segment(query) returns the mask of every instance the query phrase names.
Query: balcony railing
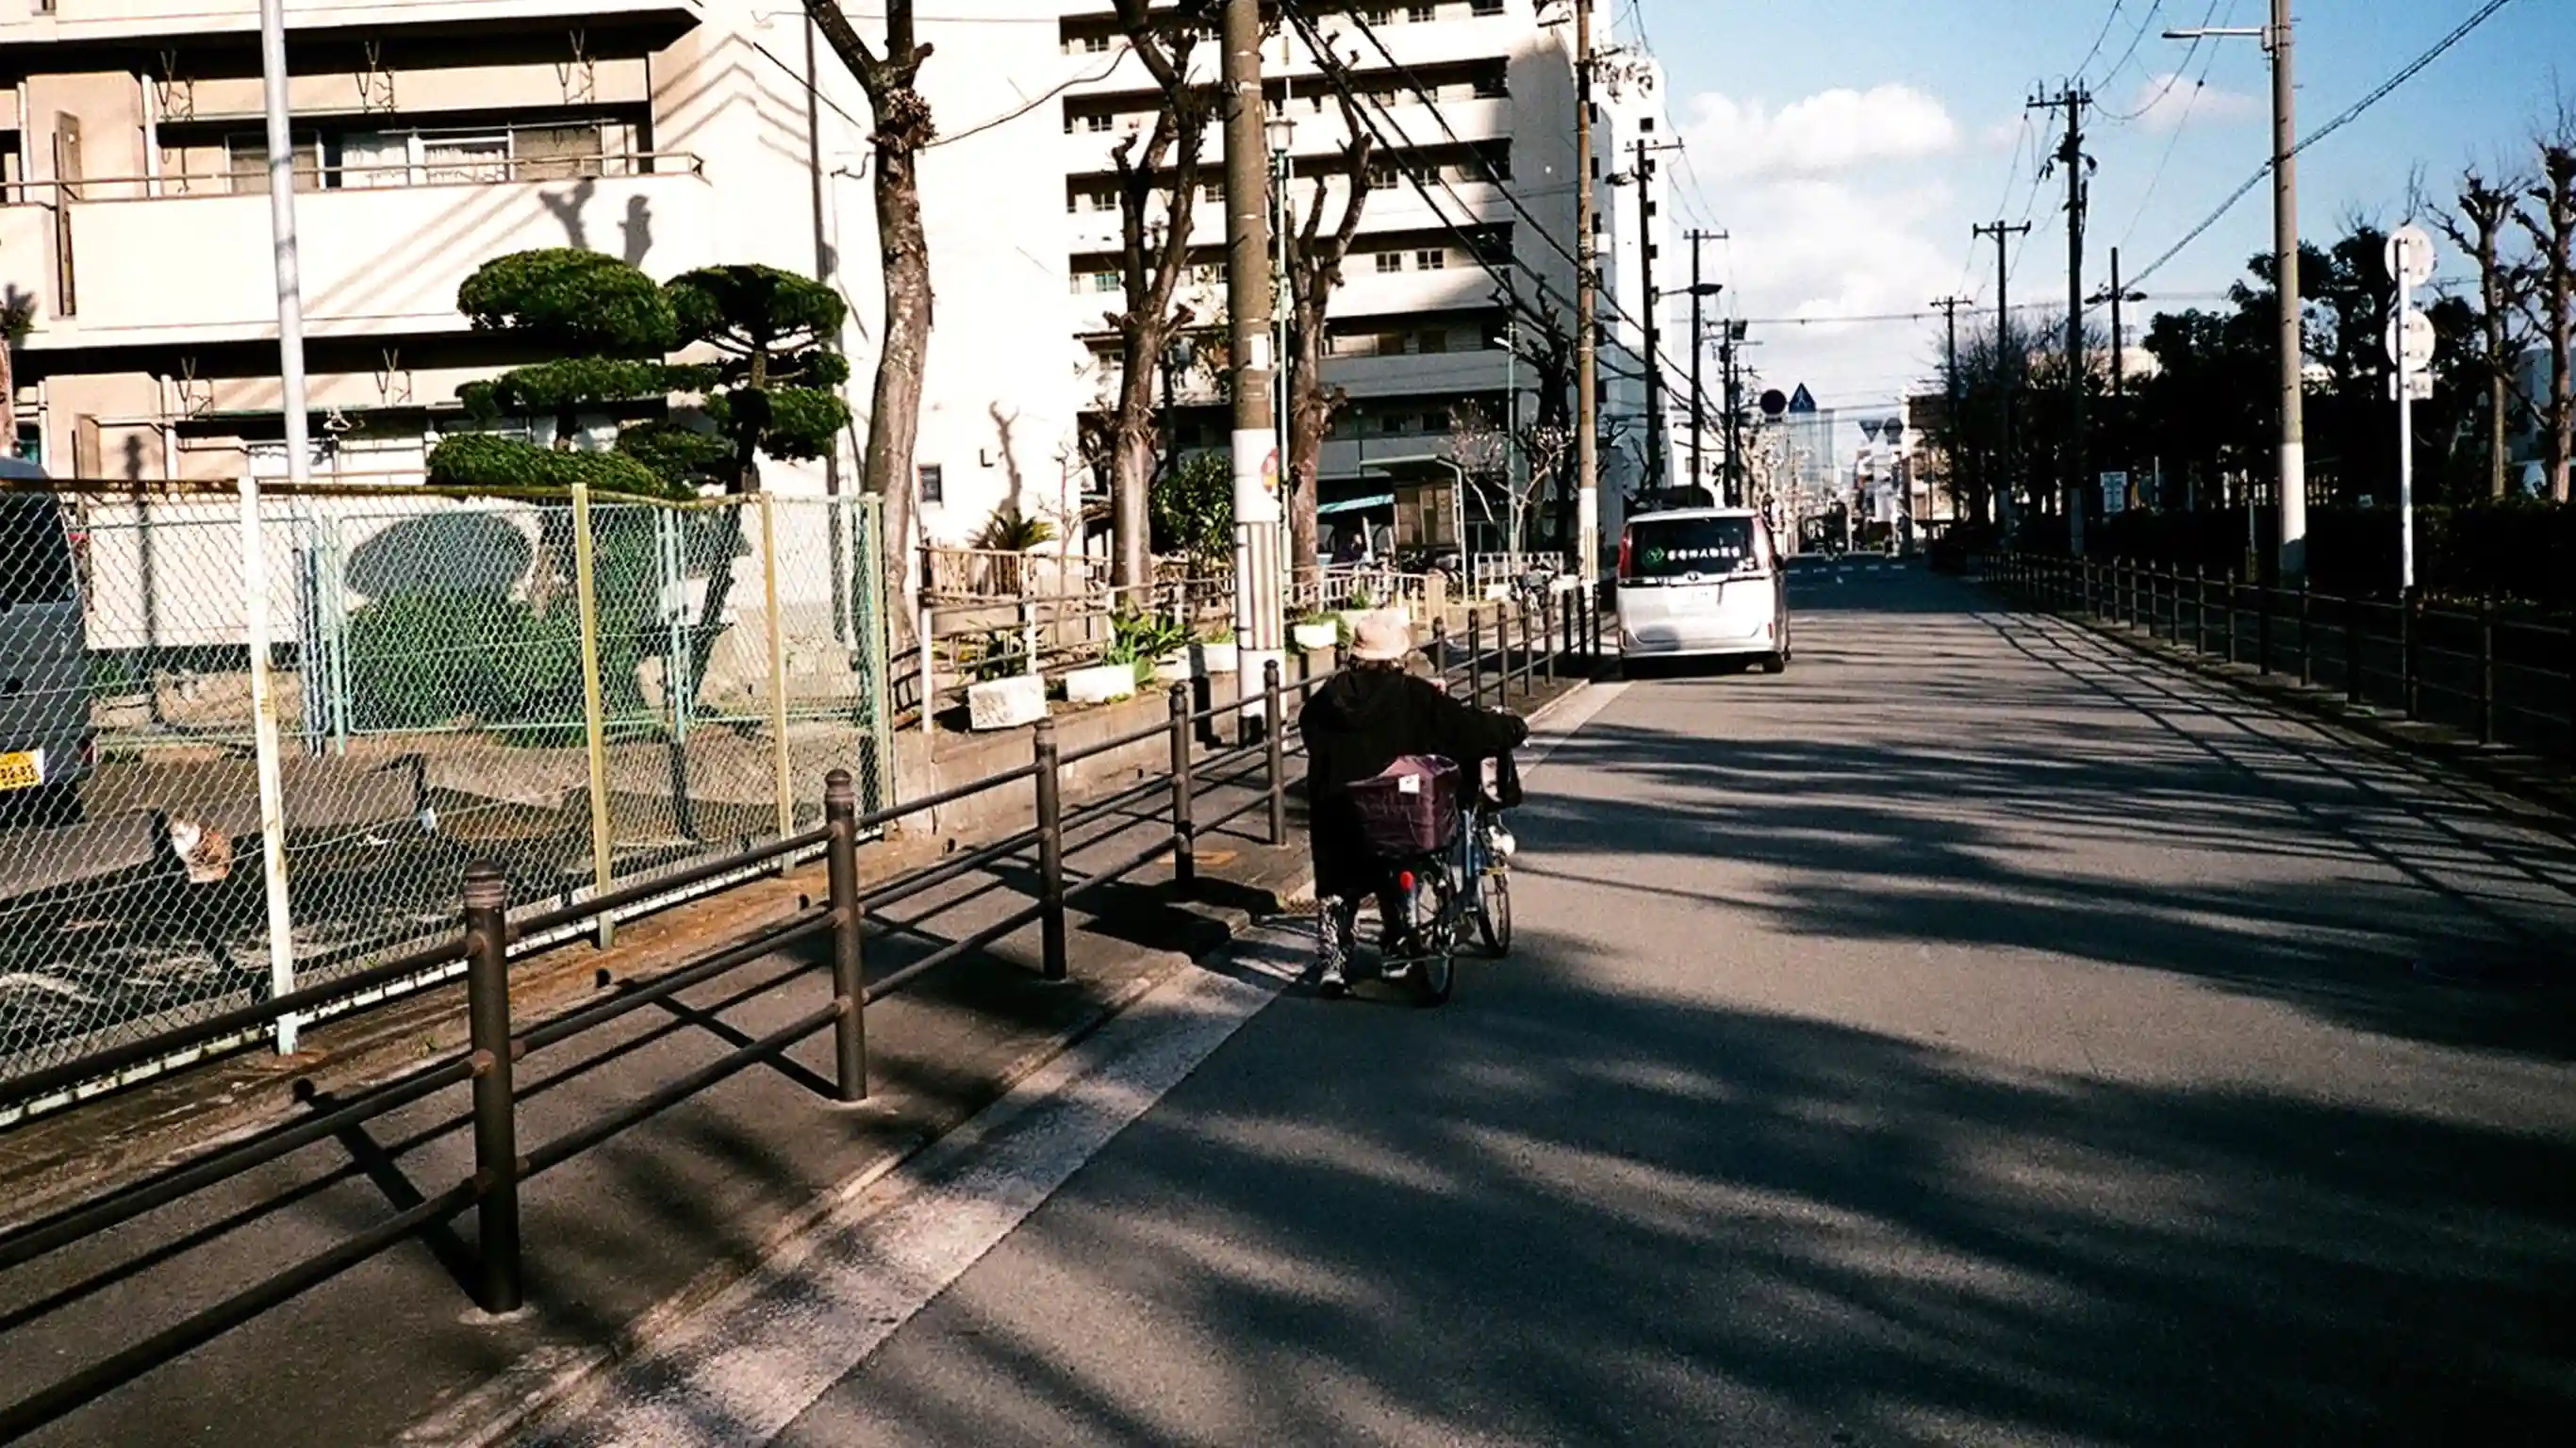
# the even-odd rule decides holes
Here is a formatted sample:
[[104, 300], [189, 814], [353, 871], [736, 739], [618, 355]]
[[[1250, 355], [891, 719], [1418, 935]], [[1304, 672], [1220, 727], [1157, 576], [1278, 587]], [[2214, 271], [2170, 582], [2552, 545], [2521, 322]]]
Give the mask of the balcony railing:
[[[396, 165], [341, 167], [313, 174], [298, 202], [303, 293], [308, 324], [319, 334], [365, 335], [464, 328], [453, 302], [458, 284], [485, 260], [514, 251], [566, 244], [621, 256], [660, 277], [712, 261], [713, 204], [707, 184], [693, 156], [632, 156], [477, 162], [470, 167]], [[0, 209], [0, 284], [37, 300], [30, 348], [255, 337], [274, 329], [271, 225], [264, 187], [234, 191], [231, 178], [161, 176], [29, 185], [30, 202]], [[223, 190], [192, 189], [202, 181], [219, 181]]]

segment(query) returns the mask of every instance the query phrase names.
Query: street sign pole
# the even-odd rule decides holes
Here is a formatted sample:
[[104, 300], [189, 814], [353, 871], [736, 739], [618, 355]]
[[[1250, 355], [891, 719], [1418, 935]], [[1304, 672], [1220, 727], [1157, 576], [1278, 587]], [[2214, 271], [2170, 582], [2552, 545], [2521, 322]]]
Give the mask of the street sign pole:
[[2430, 280], [2434, 267], [2433, 242], [2424, 229], [2411, 224], [2399, 227], [2387, 240], [2384, 260], [2396, 289], [2396, 304], [2386, 343], [2394, 366], [2393, 390], [2397, 404], [2398, 434], [2401, 596], [2410, 595], [2415, 585], [2413, 486], [2412, 405], [2420, 391], [2428, 395], [2435, 338], [2430, 319], [2412, 306], [2413, 289]]

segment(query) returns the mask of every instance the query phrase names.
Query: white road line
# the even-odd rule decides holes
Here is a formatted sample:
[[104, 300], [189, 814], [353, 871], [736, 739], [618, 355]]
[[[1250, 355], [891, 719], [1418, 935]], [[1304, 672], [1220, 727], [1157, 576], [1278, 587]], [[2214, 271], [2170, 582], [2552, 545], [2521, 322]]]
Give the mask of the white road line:
[[569, 1422], [537, 1428], [521, 1440], [529, 1448], [592, 1448], [649, 1443], [659, 1448], [749, 1448], [769, 1441], [1016, 1228], [1116, 1135], [1150, 1109], [1273, 998], [1303, 960], [1304, 935], [1265, 929], [1248, 935], [1229, 955], [1250, 979], [1206, 970], [1188, 970], [1103, 1027], [1090, 1041], [1033, 1074], [986, 1112], [708, 1306], [681, 1334], [604, 1378]]

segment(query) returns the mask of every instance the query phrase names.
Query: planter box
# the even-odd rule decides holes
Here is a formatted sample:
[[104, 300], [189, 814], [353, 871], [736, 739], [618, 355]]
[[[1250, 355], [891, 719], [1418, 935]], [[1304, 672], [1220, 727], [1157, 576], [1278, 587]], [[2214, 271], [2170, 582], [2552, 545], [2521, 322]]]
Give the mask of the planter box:
[[1036, 675], [1023, 675], [971, 685], [968, 692], [970, 729], [981, 731], [1014, 728], [1034, 722], [1047, 714], [1044, 681]]
[[1239, 669], [1239, 647], [1235, 641], [1203, 642], [1192, 646], [1198, 670], [1202, 675], [1237, 673]]
[[1309, 651], [1327, 651], [1339, 646], [1340, 629], [1332, 623], [1299, 623], [1292, 628], [1292, 640], [1299, 649]]
[[1072, 704], [1097, 704], [1132, 696], [1137, 692], [1137, 672], [1133, 664], [1108, 664], [1071, 672], [1065, 676], [1066, 698]]
[[1153, 674], [1156, 681], [1165, 684], [1186, 681], [1196, 677], [1194, 650], [1184, 649], [1162, 659], [1154, 665]]

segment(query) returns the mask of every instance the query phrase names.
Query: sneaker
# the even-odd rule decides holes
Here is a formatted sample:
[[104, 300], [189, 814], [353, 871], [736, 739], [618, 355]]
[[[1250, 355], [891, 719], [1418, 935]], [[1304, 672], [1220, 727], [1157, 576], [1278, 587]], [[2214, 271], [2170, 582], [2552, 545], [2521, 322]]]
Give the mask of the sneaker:
[[1318, 955], [1321, 967], [1317, 980], [1317, 991], [1326, 998], [1337, 998], [1347, 994], [1349, 989], [1346, 968], [1348, 950], [1346, 933], [1339, 918], [1335, 902], [1327, 900], [1319, 903], [1318, 920]]

